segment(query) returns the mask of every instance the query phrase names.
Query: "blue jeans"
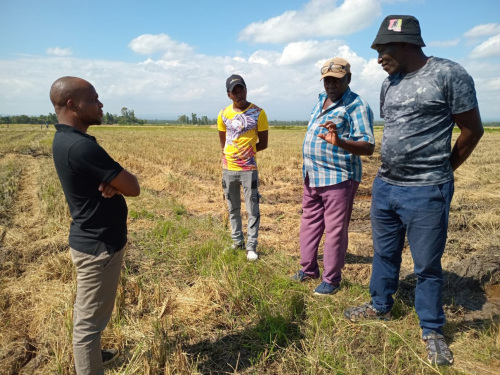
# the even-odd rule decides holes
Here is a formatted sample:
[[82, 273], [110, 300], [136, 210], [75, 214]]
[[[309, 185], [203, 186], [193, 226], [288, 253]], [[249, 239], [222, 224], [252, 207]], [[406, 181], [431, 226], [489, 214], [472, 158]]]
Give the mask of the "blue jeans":
[[386, 314], [392, 308], [394, 301], [392, 296], [397, 290], [405, 236], [407, 234], [414, 265], [414, 271], [417, 277], [415, 296], [415, 307], [424, 336], [432, 330], [442, 334], [441, 328], [445, 323], [445, 316], [442, 306], [443, 278], [441, 259], [446, 243], [450, 204], [454, 190], [454, 181], [438, 185], [405, 187], [389, 184], [377, 177], [374, 181], [372, 190], [371, 217], [374, 253], [372, 274], [370, 284], [370, 292], [374, 308]]

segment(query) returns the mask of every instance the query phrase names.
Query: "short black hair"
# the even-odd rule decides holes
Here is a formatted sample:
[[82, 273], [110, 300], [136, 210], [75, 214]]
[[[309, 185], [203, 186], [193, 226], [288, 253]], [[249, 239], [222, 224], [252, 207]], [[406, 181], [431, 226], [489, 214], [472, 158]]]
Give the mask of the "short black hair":
[[58, 79], [52, 84], [50, 92], [50, 99], [55, 108], [60, 108], [65, 107], [68, 100], [71, 99], [79, 99], [86, 90], [92, 85], [87, 81], [77, 77], [66, 76]]

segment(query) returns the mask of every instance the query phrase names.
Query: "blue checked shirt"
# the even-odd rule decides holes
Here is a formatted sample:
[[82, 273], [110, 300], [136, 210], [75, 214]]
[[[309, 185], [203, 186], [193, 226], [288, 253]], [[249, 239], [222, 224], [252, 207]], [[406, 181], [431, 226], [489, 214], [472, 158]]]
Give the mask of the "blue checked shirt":
[[375, 144], [373, 133], [373, 113], [367, 102], [348, 88], [342, 98], [323, 111], [322, 109], [327, 96], [326, 92], [319, 94], [319, 101], [312, 111], [306, 135], [303, 144], [303, 178], [309, 177], [309, 183], [311, 187], [320, 187], [334, 185], [350, 179], [361, 182], [362, 168], [360, 156], [352, 154], [339, 147], [332, 145], [317, 136], [322, 133], [328, 133], [328, 130], [318, 126], [330, 120], [337, 125], [339, 137], [344, 140], [363, 141]]

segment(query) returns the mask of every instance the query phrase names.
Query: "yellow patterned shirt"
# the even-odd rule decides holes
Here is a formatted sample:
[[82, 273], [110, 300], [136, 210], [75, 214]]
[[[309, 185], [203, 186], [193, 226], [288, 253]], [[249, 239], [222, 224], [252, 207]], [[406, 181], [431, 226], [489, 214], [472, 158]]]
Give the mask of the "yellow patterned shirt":
[[257, 170], [256, 155], [256, 146], [258, 138], [258, 132], [268, 131], [268, 121], [264, 110], [251, 103], [243, 112], [235, 112], [232, 104], [220, 111], [218, 118], [218, 130], [226, 132], [226, 142], [223, 153], [222, 162], [222, 168], [227, 170], [238, 171]]

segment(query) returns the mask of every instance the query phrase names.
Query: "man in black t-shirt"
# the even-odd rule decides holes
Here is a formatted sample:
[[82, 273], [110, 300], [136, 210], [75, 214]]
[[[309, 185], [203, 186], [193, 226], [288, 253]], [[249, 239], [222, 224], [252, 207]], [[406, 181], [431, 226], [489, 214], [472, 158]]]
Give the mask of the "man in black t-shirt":
[[70, 228], [69, 240], [71, 255], [77, 271], [77, 293], [74, 306], [73, 343], [76, 374], [104, 374], [103, 366], [117, 358], [119, 352], [115, 349], [101, 350], [100, 337], [112, 314], [127, 237], [127, 206], [123, 196], [139, 196], [140, 190], [137, 178], [114, 161], [98, 143], [95, 138], [87, 134], [87, 130], [90, 125], [100, 125], [103, 114], [102, 105], [94, 88], [88, 81], [74, 77], [62, 77], [54, 82], [51, 88], [50, 95], [58, 119], [53, 145], [53, 160], [73, 219]]

